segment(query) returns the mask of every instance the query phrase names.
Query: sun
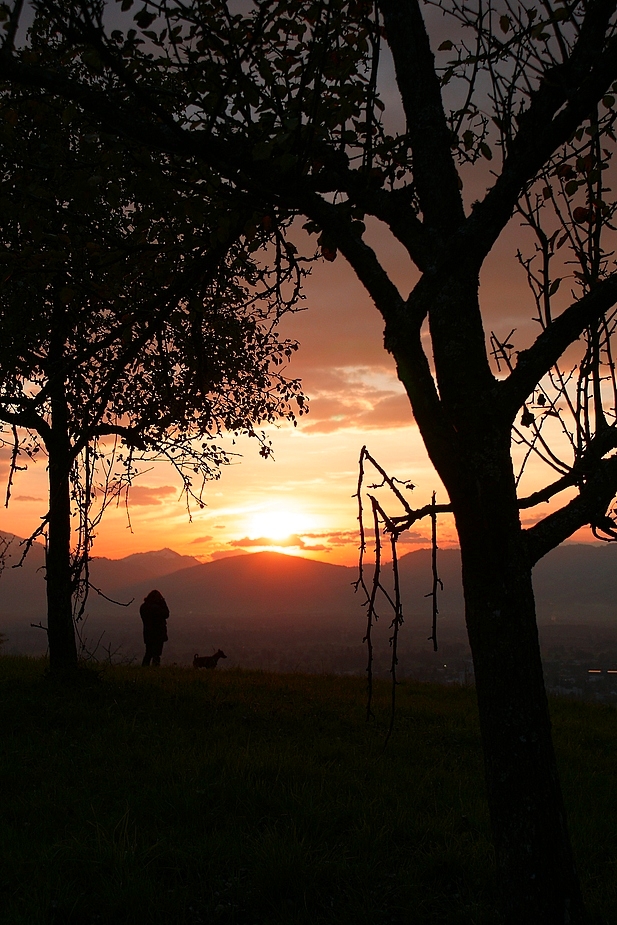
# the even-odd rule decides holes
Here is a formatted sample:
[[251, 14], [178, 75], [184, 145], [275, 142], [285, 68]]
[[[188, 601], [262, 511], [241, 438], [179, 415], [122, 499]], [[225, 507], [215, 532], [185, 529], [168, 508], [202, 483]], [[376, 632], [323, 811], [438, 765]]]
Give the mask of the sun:
[[248, 535], [254, 539], [263, 537], [272, 540], [284, 540], [293, 535], [300, 534], [307, 530], [311, 529], [313, 518], [301, 511], [288, 508], [278, 508], [257, 511], [253, 514], [248, 523]]

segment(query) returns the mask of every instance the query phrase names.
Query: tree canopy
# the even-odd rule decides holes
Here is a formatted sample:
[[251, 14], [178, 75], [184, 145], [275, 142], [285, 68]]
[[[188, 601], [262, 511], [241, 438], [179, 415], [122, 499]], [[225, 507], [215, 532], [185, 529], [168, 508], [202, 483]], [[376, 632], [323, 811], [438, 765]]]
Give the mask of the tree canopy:
[[[204, 180], [225, 192], [235, 211], [248, 202], [253, 212], [240, 233], [250, 237], [257, 226], [271, 232], [286, 253], [303, 245], [292, 218], [301, 216], [325, 260], [347, 259], [384, 319], [385, 347], [392, 355], [429, 455], [447, 490], [461, 545], [467, 627], [473, 653], [493, 831], [507, 922], [582, 923], [584, 912], [569, 843], [552, 745], [535, 616], [531, 569], [539, 558], [585, 523], [612, 539], [616, 528], [610, 508], [617, 488], [617, 435], [613, 338], [617, 282], [611, 242], [615, 201], [611, 186], [617, 71], [616, 0], [571, 0], [528, 3], [428, 0], [258, 0], [236, 3], [217, 0], [34, 2], [35, 27], [26, 43], [15, 42], [23, 4], [6, 9], [6, 40], [0, 62], [0, 78], [28, 88], [42, 88], [66, 102], [68, 113], [86, 114], [107, 131], [168, 158], [180, 190], [189, 165], [198, 164]], [[526, 251], [522, 235], [519, 260], [528, 275], [538, 335], [523, 343], [517, 333], [487, 328], [479, 296], [480, 271], [515, 216], [522, 217], [537, 242]], [[377, 226], [401, 243], [417, 280], [408, 294], [400, 291], [386, 270], [371, 230]], [[549, 468], [544, 488], [525, 497], [521, 470], [530, 451]], [[519, 512], [555, 498], [553, 512], [524, 527]], [[39, 35], [54, 34], [59, 57], [52, 66], [44, 62]]]
[[[71, 589], [82, 612], [88, 588], [87, 562], [96, 526], [106, 506], [129, 488], [143, 460], [166, 459], [178, 471], [187, 500], [203, 506], [203, 487], [229, 459], [218, 440], [225, 431], [257, 437], [262, 455], [269, 456], [272, 447], [259, 426], [303, 411], [304, 401], [297, 381], [288, 378], [283, 371], [297, 344], [277, 337], [276, 322], [296, 302], [301, 268], [290, 253], [273, 269], [259, 266], [260, 236], [242, 245], [238, 240], [238, 220], [223, 197], [200, 198], [201, 218], [198, 222], [190, 199], [168, 181], [166, 160], [102, 134], [84, 120], [63, 120], [63, 109], [47, 97], [6, 91], [0, 101], [0, 135], [5, 162], [0, 184], [3, 221], [0, 230], [0, 320], [3, 332], [0, 355], [0, 438], [13, 448], [7, 502], [15, 469], [41, 452], [49, 456], [50, 480], [57, 466], [64, 476], [63, 491], [67, 505], [69, 481], [74, 519]], [[52, 489], [49, 509], [36, 532], [54, 531], [56, 494]], [[68, 535], [63, 542], [63, 567], [69, 569]], [[54, 584], [53, 568], [48, 561], [48, 588]]]

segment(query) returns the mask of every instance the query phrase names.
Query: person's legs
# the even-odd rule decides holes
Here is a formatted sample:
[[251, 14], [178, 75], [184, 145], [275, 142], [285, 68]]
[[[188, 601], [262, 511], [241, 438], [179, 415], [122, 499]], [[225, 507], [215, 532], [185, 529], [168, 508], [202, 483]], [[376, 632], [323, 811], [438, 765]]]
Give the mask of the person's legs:
[[161, 641], [151, 646], [152, 658], [152, 662], [153, 666], [160, 666], [160, 661], [162, 653], [163, 647], [163, 641]]
[[151, 661], [152, 657], [152, 654], [148, 647], [146, 647], [146, 651], [142, 661], [142, 667], [150, 666]]

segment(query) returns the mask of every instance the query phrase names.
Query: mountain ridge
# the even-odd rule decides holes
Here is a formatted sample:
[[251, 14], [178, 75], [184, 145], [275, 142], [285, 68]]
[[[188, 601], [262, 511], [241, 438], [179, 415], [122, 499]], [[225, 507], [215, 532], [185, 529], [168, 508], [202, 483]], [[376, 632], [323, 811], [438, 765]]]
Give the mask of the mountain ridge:
[[[91, 591], [87, 609], [94, 627], [131, 635], [140, 629], [138, 610], [142, 598], [155, 586], [166, 596], [175, 625], [193, 631], [205, 626], [259, 628], [344, 630], [361, 625], [364, 616], [362, 592], [353, 593], [358, 569], [271, 551], [227, 557], [204, 563], [166, 548], [115, 559], [95, 557], [91, 564], [92, 582], [103, 594], [130, 606], [118, 607]], [[533, 569], [539, 624], [617, 626], [617, 547], [612, 545], [567, 544], [552, 551]], [[44, 548], [38, 543], [19, 570], [6, 567], [0, 579], [0, 631], [25, 630], [31, 622], [45, 620]], [[418, 549], [402, 555], [398, 563], [406, 621], [423, 633], [429, 624], [431, 605], [427, 595], [431, 588], [430, 549]], [[440, 632], [464, 636], [463, 600], [459, 549], [439, 550], [438, 567], [445, 588], [438, 598]], [[389, 625], [391, 618], [383, 597], [377, 602], [383, 625]], [[384, 580], [388, 580], [388, 568], [384, 567]], [[370, 584], [371, 568], [366, 574]]]

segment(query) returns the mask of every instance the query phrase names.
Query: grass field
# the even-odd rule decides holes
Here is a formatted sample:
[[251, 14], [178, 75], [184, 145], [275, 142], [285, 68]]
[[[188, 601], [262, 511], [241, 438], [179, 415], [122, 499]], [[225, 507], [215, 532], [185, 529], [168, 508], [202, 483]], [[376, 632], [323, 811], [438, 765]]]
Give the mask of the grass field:
[[[308, 923], [494, 925], [498, 920], [474, 690], [402, 683], [396, 730], [384, 754], [388, 685], [377, 685], [378, 720], [367, 725], [364, 719], [364, 679], [219, 670], [112, 668], [87, 676], [74, 690], [60, 690], [46, 677], [44, 660], [0, 658], [0, 922], [16, 925], [304, 925]], [[593, 923], [617, 923], [617, 711], [613, 708], [557, 700], [553, 705], [555, 733], [574, 842]]]

